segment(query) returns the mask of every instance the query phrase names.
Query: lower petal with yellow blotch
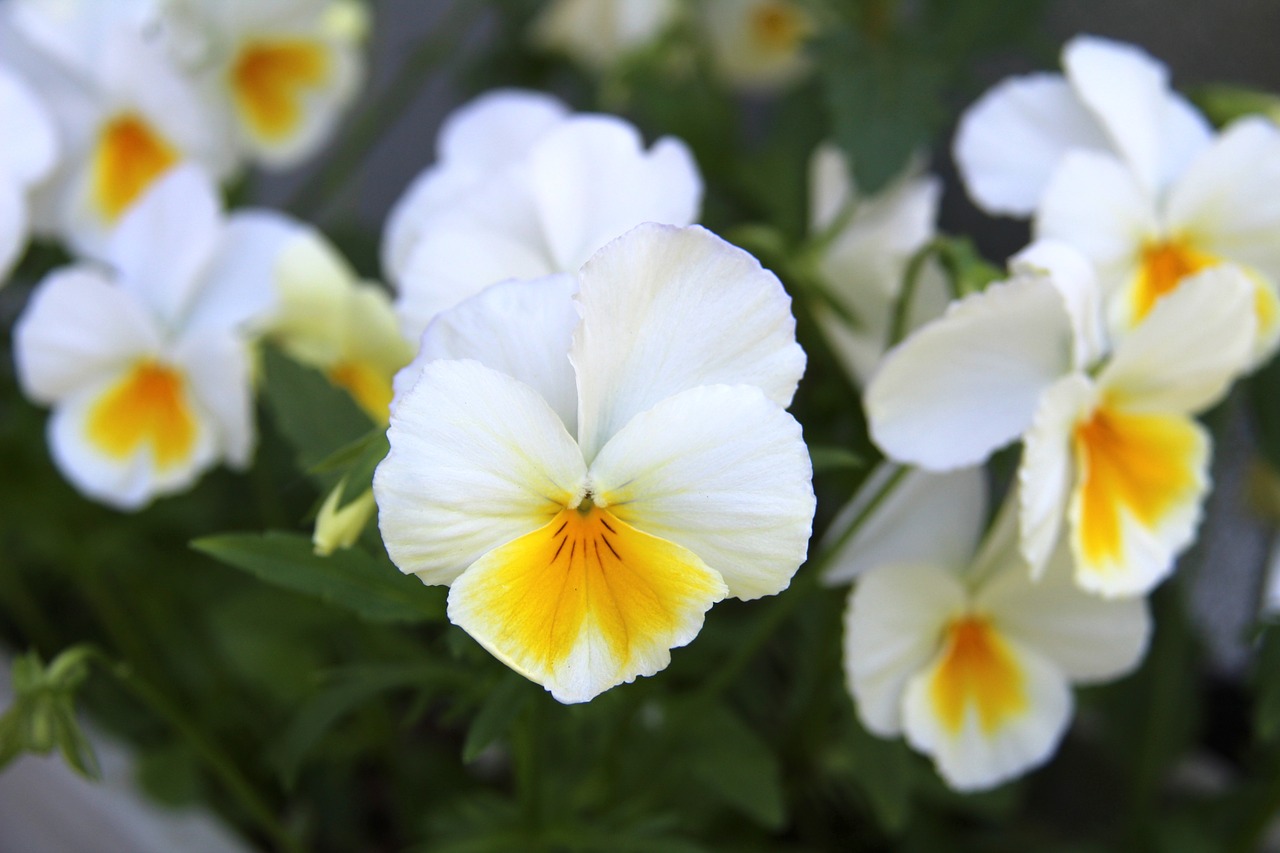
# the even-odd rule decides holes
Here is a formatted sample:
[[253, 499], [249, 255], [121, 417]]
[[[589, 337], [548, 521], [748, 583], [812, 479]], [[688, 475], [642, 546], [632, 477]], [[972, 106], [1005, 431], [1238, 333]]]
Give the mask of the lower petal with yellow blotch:
[[1191, 542], [1208, 482], [1209, 440], [1203, 429], [1186, 415], [1126, 411], [1104, 404], [1076, 425], [1071, 443], [1078, 473], [1068, 509], [1077, 580], [1083, 588], [1112, 597], [1144, 593], [1171, 571], [1175, 556]]
[[561, 702], [584, 702], [612, 686], [660, 671], [670, 662], [670, 649], [688, 643], [700, 630], [706, 610], [729, 593], [723, 579], [697, 556], [679, 545], [637, 530], [588, 500], [581, 507], [564, 509], [546, 526], [486, 553], [453, 583], [449, 597], [449, 616], [503, 662], [547, 688]]

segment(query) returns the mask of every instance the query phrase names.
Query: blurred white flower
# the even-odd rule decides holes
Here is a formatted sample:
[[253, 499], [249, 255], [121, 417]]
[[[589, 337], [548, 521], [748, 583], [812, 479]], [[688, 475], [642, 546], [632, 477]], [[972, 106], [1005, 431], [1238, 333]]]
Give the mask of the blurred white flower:
[[1054, 172], [1067, 153], [1081, 149], [1110, 154], [1125, 162], [1144, 193], [1157, 197], [1209, 143], [1213, 132], [1207, 121], [1184, 98], [1169, 88], [1169, 70], [1138, 47], [1092, 36], [1078, 36], [1067, 43], [1061, 55], [1065, 75], [1037, 73], [1006, 79], [986, 93], [962, 115], [954, 142], [953, 155], [972, 200], [989, 213], [1028, 216], [1036, 209]]
[[[887, 348], [910, 258], [934, 237], [941, 184], [935, 176], [921, 175], [914, 165], [892, 184], [872, 197], [861, 196], [854, 182], [842, 151], [826, 143], [814, 151], [809, 168], [811, 238], [818, 241], [817, 269], [825, 285], [824, 293], [835, 305], [814, 304], [816, 319], [846, 371], [860, 385], [864, 385]], [[924, 263], [908, 305], [903, 332], [909, 332], [943, 312], [951, 297], [946, 277], [935, 261]]]
[[231, 149], [195, 85], [174, 67], [151, 31], [155, 21], [153, 4], [137, 0], [105, 3], [94, 0], [18, 0], [0, 9], [0, 26], [10, 30], [4, 43], [16, 53], [14, 61], [53, 114], [63, 148], [62, 165], [36, 196], [42, 214], [35, 223], [38, 231], [58, 234], [80, 253], [102, 258], [110, 235], [124, 215], [158, 178], [182, 161], [196, 162], [220, 179], [235, 165]]
[[668, 665], [671, 650], [697, 635], [707, 608], [727, 595], [747, 599], [782, 591], [805, 555], [814, 508], [810, 462], [797, 423], [786, 411], [804, 367], [787, 296], [776, 278], [745, 253], [701, 229], [647, 224], [606, 245], [578, 275], [496, 285], [434, 320], [395, 402], [388, 435], [392, 449], [373, 479], [384, 543], [397, 566], [431, 584], [450, 584], [449, 617], [506, 664], [545, 687], [561, 702], [579, 702]]
[[125, 216], [107, 248], [110, 270], [84, 265], [53, 271], [37, 288], [15, 328], [15, 361], [21, 386], [31, 399], [53, 407], [48, 433], [53, 457], [61, 472], [84, 494], [120, 509], [135, 509], [159, 495], [184, 490], [220, 459], [238, 467], [248, 463], [254, 442], [250, 360], [241, 328], [269, 307], [271, 295], [252, 288], [253, 278], [239, 275], [255, 237], [253, 222], [222, 219], [215, 190], [203, 173], [185, 166], [162, 179]]
[[0, 126], [12, 129], [0, 151], [0, 286], [6, 282], [13, 265], [22, 255], [30, 228], [29, 190], [53, 171], [58, 153], [58, 143], [54, 125], [35, 93], [18, 77], [0, 64]]
[[702, 193], [701, 178], [688, 148], [675, 138], [662, 138], [646, 151], [638, 131], [624, 120], [604, 115], [567, 115], [564, 106], [545, 95], [512, 91], [490, 92], [451, 115], [440, 132], [438, 162], [415, 181], [391, 214], [384, 243], [384, 268], [400, 294], [397, 306], [406, 335], [416, 339], [436, 314], [494, 283], [511, 278], [533, 278], [561, 272], [574, 272], [600, 247], [643, 221], [686, 226], [698, 217]]
[[705, 0], [702, 7], [701, 28], [709, 44], [715, 69], [729, 84], [747, 90], [772, 90], [788, 85], [808, 73], [812, 63], [805, 50], [807, 40], [814, 32], [816, 24], [800, 3], [789, 0]]
[[680, 0], [553, 0], [541, 13], [534, 23], [531, 35], [534, 42], [545, 49], [564, 53], [585, 66], [598, 70], [607, 68], [655, 41], [680, 13]]
[[[904, 736], [914, 748], [930, 756], [948, 785], [963, 792], [991, 788], [1033, 769], [1051, 757], [1071, 721], [1073, 700], [1070, 685], [1108, 681], [1130, 672], [1144, 656], [1151, 630], [1145, 600], [1106, 601], [1084, 593], [1071, 583], [1070, 558], [1064, 547], [1039, 581], [1032, 581], [1017, 546], [1016, 496], [1007, 502], [982, 545], [978, 545], [987, 502], [982, 471], [977, 469], [965, 469], [942, 476], [913, 471], [915, 500], [901, 502], [888, 519], [875, 512], [835, 559], [834, 573], [848, 578], [844, 559], [861, 561], [845, 617], [844, 666], [860, 720], [869, 731], [882, 737]], [[939, 517], [964, 519], [951, 537], [930, 537], [927, 532]], [[952, 505], [944, 509], [935, 492], [940, 487]], [[877, 556], [871, 563], [860, 559], [867, 550]]]

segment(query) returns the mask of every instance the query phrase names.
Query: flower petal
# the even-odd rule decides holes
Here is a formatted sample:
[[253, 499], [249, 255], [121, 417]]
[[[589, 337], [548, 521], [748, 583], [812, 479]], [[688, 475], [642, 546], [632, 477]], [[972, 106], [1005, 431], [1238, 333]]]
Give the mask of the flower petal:
[[52, 272], [37, 288], [14, 330], [16, 370], [25, 395], [40, 403], [49, 404], [86, 387], [98, 385], [123, 371], [132, 362], [159, 349], [161, 340], [154, 324], [132, 298], [90, 267], [72, 267]]
[[1043, 275], [1060, 293], [1070, 318], [1074, 337], [1073, 364], [1077, 369], [1088, 369], [1104, 356], [1107, 348], [1103, 311], [1103, 296], [1094, 270], [1088, 259], [1070, 245], [1056, 240], [1041, 239], [1021, 251], [1010, 260], [1010, 269], [1013, 274], [1022, 276]]
[[[313, 251], [354, 279], [354, 274], [316, 232], [287, 216], [264, 209], [239, 211], [227, 219], [221, 228], [216, 248], [205, 269], [187, 315], [186, 326], [192, 330], [259, 330], [268, 323], [269, 314], [284, 310], [280, 304], [289, 300], [315, 299], [315, 291], [332, 275], [321, 262], [308, 263], [303, 269], [294, 269], [292, 265], [305, 266], [299, 257], [307, 251], [294, 245], [308, 240], [321, 244]], [[306, 298], [289, 292], [290, 285], [308, 288]], [[316, 281], [300, 282], [304, 274], [316, 276]]]
[[902, 731], [903, 696], [908, 683], [939, 653], [939, 638], [946, 625], [963, 612], [966, 604], [966, 594], [952, 568], [933, 564], [893, 564], [874, 567], [858, 579], [850, 595], [844, 619], [844, 669], [860, 720], [869, 731], [882, 737], [894, 737]]
[[12, 268], [18, 262], [27, 245], [28, 227], [27, 198], [17, 183], [0, 173], [0, 286], [7, 282]]
[[0, 172], [8, 175], [23, 189], [46, 177], [54, 167], [59, 147], [55, 128], [50, 117], [34, 92], [17, 76], [0, 65], [0, 123], [9, 128], [20, 128], [22, 132], [9, 134], [0, 158]]
[[572, 435], [577, 429], [577, 391], [568, 353], [579, 318], [572, 296], [577, 291], [577, 279], [567, 274], [529, 281], [516, 281], [497, 284], [436, 317], [423, 336], [421, 347], [414, 361], [395, 376], [396, 397], [402, 396], [413, 385], [425, 364], [438, 359], [471, 359], [521, 381], [537, 391], [562, 420]]
[[871, 474], [852, 500], [836, 515], [822, 543], [823, 552], [834, 546], [853, 520], [863, 517], [856, 532], [832, 554], [822, 580], [832, 585], [848, 582], [868, 571], [887, 564], [929, 564], [959, 567], [973, 555], [986, 515], [987, 485], [981, 468], [965, 468], [941, 474], [915, 469], [907, 471], [894, 487], [888, 484], [899, 468], [884, 463]]
[[681, 546], [637, 530], [600, 507], [564, 510], [543, 527], [486, 553], [452, 583], [447, 610], [452, 621], [464, 629], [504, 663], [547, 688], [561, 703], [585, 702], [615, 685], [662, 670], [670, 662], [670, 649], [689, 643], [701, 629], [704, 613], [727, 593], [724, 582], [695, 555]]
[[1068, 151], [1078, 149], [1108, 150], [1109, 144], [1095, 118], [1085, 109], [1062, 75], [1041, 73], [1006, 79], [987, 92], [961, 116], [953, 147], [953, 155], [969, 194], [978, 206], [990, 213], [1026, 217], [1035, 210], [1054, 170]]
[[1072, 328], [1059, 292], [1038, 275], [1001, 283], [952, 305], [945, 315], [922, 328], [887, 355], [867, 388], [864, 400], [873, 439], [890, 458], [936, 471], [977, 464], [997, 448], [1017, 437], [1029, 426], [1041, 392], [1071, 366]]
[[215, 437], [219, 455], [232, 467], [245, 468], [250, 462], [256, 439], [252, 387], [252, 367], [246, 343], [227, 332], [206, 331], [185, 337], [175, 350], [173, 359], [183, 370], [188, 379], [189, 391], [199, 406], [207, 415], [209, 426]]
[[395, 404], [387, 433], [391, 452], [375, 471], [374, 488], [383, 540], [393, 561], [406, 573], [416, 573], [426, 584], [450, 583], [484, 553], [544, 526], [563, 508], [577, 506], [583, 495], [586, 470], [580, 453], [559, 418], [534, 390], [510, 377], [471, 361], [435, 361], [426, 365], [417, 383]]
[[795, 340], [795, 324], [787, 295], [777, 278], [753, 257], [699, 227], [677, 228], [649, 223], [639, 226], [601, 250], [584, 266], [579, 278], [582, 323], [574, 337], [571, 357], [577, 376], [579, 404], [579, 441], [588, 460], [636, 414], [681, 391], [705, 384], [748, 384], [758, 387], [779, 406], [788, 406], [804, 368], [805, 356]]
[[1045, 762], [1056, 748], [1069, 723], [1073, 701], [1065, 676], [1049, 658], [1001, 631], [1000, 627], [979, 617], [954, 622], [944, 646], [930, 666], [910, 681], [903, 702], [903, 729], [911, 746], [933, 757], [937, 769], [949, 785], [960, 792], [989, 789], [1022, 774]]
[[706, 386], [683, 391], [635, 417], [610, 440], [590, 466], [589, 485], [596, 502], [638, 529], [686, 547], [724, 577], [730, 595], [747, 600], [784, 590], [806, 554], [815, 506], [810, 460], [797, 422], [752, 386]]

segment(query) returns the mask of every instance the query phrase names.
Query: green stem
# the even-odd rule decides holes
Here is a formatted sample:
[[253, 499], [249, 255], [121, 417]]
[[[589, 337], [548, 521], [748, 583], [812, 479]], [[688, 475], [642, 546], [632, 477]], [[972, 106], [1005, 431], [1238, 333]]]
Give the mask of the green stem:
[[319, 213], [342, 189], [390, 124], [399, 118], [420, 92], [425, 77], [442, 60], [460, 55], [457, 47], [461, 29], [472, 21], [480, 4], [465, 0], [456, 0], [428, 38], [424, 40], [402, 64], [381, 95], [370, 103], [351, 123], [352, 130], [342, 138], [323, 164], [284, 207], [295, 215], [318, 220]]
[[916, 251], [909, 261], [903, 276], [903, 284], [894, 307], [894, 311], [885, 350], [891, 349], [906, 336], [910, 307], [914, 299], [925, 264], [929, 259], [941, 251], [943, 244], [938, 240], [932, 240]]
[[221, 781], [228, 791], [271, 839], [278, 849], [295, 853], [301, 853], [303, 848], [279, 820], [275, 813], [250, 782], [216, 744], [208, 738], [177, 704], [150, 683], [134, 672], [128, 664], [116, 662], [99, 649], [91, 647], [86, 658], [95, 662], [187, 741], [195, 752]]

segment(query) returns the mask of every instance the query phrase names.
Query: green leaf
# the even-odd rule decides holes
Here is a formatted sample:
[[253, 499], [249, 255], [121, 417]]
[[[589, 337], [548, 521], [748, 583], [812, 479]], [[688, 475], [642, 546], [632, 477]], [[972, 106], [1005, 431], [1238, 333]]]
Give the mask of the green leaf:
[[1280, 122], [1280, 96], [1272, 92], [1229, 85], [1210, 85], [1196, 88], [1190, 92], [1191, 99], [1205, 114], [1215, 126], [1222, 127], [1240, 118], [1251, 115], [1261, 115], [1275, 122]]
[[369, 441], [363, 453], [357, 458], [344, 478], [343, 489], [339, 502], [340, 507], [358, 498], [372, 487], [372, 481], [375, 469], [389, 452], [389, 442], [385, 432], [380, 432]]
[[192, 547], [227, 564], [246, 571], [269, 583], [316, 597], [331, 604], [345, 608], [371, 622], [416, 622], [441, 620], [444, 616], [444, 602], [439, 590], [427, 588], [415, 578], [405, 577], [386, 561], [378, 560], [357, 549], [342, 550], [325, 557], [317, 556], [309, 539], [302, 535], [273, 531], [263, 534], [225, 534], [194, 540]]
[[685, 764], [695, 779], [726, 804], [768, 829], [780, 829], [786, 822], [785, 800], [780, 771], [776, 758], [767, 744], [735, 714], [723, 706], [699, 704], [688, 709], [683, 717], [684, 731], [688, 739], [682, 746]]
[[809, 450], [815, 474], [845, 470], [861, 470], [867, 462], [859, 455], [842, 447], [831, 446], [810, 445]]
[[470, 763], [491, 744], [506, 734], [520, 713], [533, 697], [528, 681], [516, 673], [507, 673], [497, 684], [481, 705], [467, 733], [462, 752], [463, 763]]
[[888, 835], [896, 836], [906, 829], [912, 806], [912, 754], [901, 740], [885, 740], [869, 733], [859, 723], [853, 722], [850, 755], [852, 762], [852, 776], [869, 803], [881, 826]]
[[303, 470], [311, 470], [342, 449], [367, 436], [374, 424], [347, 392], [334, 385], [318, 371], [298, 364], [274, 347], [265, 347], [263, 354], [265, 400], [279, 430], [297, 451]]
[[370, 443], [376, 441], [381, 437], [385, 437], [385, 430], [381, 427], [375, 427], [360, 438], [340, 448], [309, 468], [308, 473], [318, 474], [341, 473], [347, 471], [368, 451]]

